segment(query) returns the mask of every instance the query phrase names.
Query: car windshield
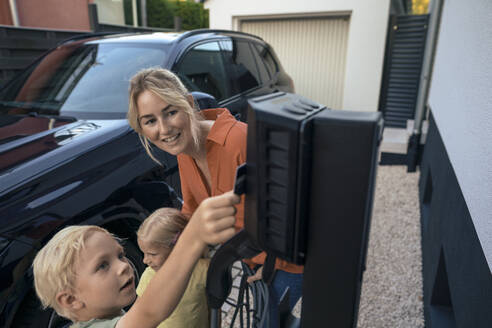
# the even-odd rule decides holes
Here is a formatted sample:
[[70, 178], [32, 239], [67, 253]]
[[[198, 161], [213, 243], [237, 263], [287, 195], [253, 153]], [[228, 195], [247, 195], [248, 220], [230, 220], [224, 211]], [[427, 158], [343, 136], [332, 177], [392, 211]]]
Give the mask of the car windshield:
[[123, 44], [115, 43], [85, 44], [70, 44], [59, 47], [42, 58], [37, 64], [30, 67], [17, 76], [7, 87], [0, 91], [0, 111], [19, 114], [34, 112], [45, 114], [72, 116], [83, 118], [124, 118], [128, 108], [128, 93], [129, 81], [136, 72], [143, 68], [162, 65], [166, 57], [166, 48], [162, 45]]

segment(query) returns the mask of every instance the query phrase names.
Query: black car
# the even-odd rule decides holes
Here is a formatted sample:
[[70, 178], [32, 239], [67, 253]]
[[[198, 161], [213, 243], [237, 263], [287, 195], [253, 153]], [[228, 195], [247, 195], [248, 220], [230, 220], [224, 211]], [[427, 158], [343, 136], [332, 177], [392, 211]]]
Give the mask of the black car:
[[58, 231], [69, 224], [93, 224], [102, 226], [125, 240], [126, 253], [137, 274], [143, 270], [141, 254], [136, 245], [135, 231], [143, 219], [156, 208], [167, 206], [179, 207], [181, 203], [176, 158], [155, 148], [155, 155], [162, 162], [161, 166], [152, 161], [145, 152], [136, 134], [128, 125], [125, 118], [128, 106], [128, 80], [140, 69], [153, 66], [160, 66], [174, 70], [191, 91], [195, 91], [195, 98], [206, 107], [217, 104], [228, 108], [244, 120], [248, 98], [278, 91], [293, 91], [292, 81], [284, 71], [270, 46], [256, 36], [228, 31], [199, 30], [181, 34], [169, 33], [91, 35], [68, 40], [44, 55], [17, 76], [0, 91], [0, 327], [62, 327], [67, 323], [50, 311], [43, 311], [33, 291], [31, 265], [36, 252]]
[[42, 57], [17, 77], [0, 92], [0, 105], [8, 109], [14, 107], [20, 112], [32, 112], [89, 119], [125, 118], [128, 106], [128, 81], [139, 70], [146, 67], [159, 66], [172, 70], [178, 75], [190, 91], [200, 91], [213, 96], [217, 101], [219, 106], [226, 107], [235, 114], [242, 114], [241, 119], [246, 121], [247, 99], [279, 91], [294, 92], [293, 80], [284, 71], [272, 48], [260, 38], [246, 33], [216, 30], [196, 30], [180, 34], [176, 33], [125, 34], [85, 37], [77, 37], [63, 43]]
[[163, 206], [179, 207], [181, 201], [171, 186], [177, 183], [175, 158], [161, 151], [160, 159], [165, 166], [159, 166], [148, 158], [135, 134], [124, 120], [75, 120], [37, 115], [0, 115], [0, 252], [0, 327], [59, 327], [63, 322], [51, 311], [41, 311], [40, 305], [32, 290], [32, 271], [30, 267], [36, 252], [51, 238], [54, 233], [65, 226], [75, 224], [93, 224], [102, 226], [125, 240], [124, 245], [127, 255], [137, 274], [144, 269], [140, 252], [137, 247], [135, 232], [142, 220], [153, 210]]

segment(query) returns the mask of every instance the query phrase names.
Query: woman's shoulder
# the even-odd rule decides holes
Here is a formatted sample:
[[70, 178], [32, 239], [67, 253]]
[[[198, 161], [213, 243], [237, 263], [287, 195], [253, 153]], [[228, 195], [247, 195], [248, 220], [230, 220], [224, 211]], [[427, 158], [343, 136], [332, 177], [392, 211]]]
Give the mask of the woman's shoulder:
[[226, 144], [246, 144], [247, 134], [247, 126], [244, 122], [238, 121], [234, 121], [236, 122], [233, 122], [228, 132], [226, 139]]
[[238, 133], [240, 133], [246, 135], [247, 131], [247, 124], [241, 121], [236, 121], [236, 122], [233, 127], [233, 130]]
[[237, 129], [242, 129], [247, 128], [247, 124], [243, 122], [238, 120], [227, 108], [216, 108], [214, 109], [209, 109], [202, 111], [205, 119], [213, 121], [217, 124], [222, 125], [231, 125]]

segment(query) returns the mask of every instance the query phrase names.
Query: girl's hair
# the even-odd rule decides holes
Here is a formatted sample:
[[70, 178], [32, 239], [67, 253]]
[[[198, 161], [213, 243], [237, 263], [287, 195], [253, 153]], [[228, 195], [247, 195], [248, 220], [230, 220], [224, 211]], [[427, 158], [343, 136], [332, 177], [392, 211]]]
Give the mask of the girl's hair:
[[160, 208], [152, 213], [141, 225], [137, 231], [137, 235], [140, 240], [155, 244], [172, 248], [176, 242], [179, 236], [185, 227], [187, 223], [186, 217], [178, 210], [173, 208]]
[[56, 300], [56, 295], [61, 291], [74, 289], [76, 276], [75, 267], [75, 263], [79, 256], [81, 251], [85, 246], [85, 240], [95, 232], [101, 232], [107, 234], [118, 241], [118, 239], [106, 230], [97, 226], [86, 225], [82, 226], [69, 226], [56, 233], [51, 239], [37, 254], [33, 262], [34, 284], [36, 293], [41, 301], [43, 308], [51, 307], [61, 316], [74, 320], [73, 314], [66, 309], [60, 306]]
[[146, 151], [151, 158], [158, 163], [161, 164], [152, 154], [150, 146], [150, 141], [143, 135], [142, 130], [138, 116], [138, 110], [137, 101], [139, 97], [144, 91], [148, 91], [160, 98], [168, 104], [179, 108], [185, 112], [189, 118], [192, 137], [196, 146], [199, 146], [200, 131], [198, 121], [203, 120], [202, 116], [198, 111], [198, 106], [191, 106], [189, 100], [191, 96], [186, 88], [177, 76], [171, 71], [158, 67], [154, 67], [141, 70], [132, 77], [130, 81], [129, 94], [129, 109], [127, 114], [127, 118], [131, 127], [138, 133], [141, 141]]

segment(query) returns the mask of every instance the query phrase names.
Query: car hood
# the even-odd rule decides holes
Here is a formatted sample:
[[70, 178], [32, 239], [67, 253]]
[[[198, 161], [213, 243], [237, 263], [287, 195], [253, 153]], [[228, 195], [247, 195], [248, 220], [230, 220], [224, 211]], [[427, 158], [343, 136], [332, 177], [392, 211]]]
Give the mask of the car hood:
[[77, 120], [53, 117], [47, 117], [0, 115], [0, 194], [8, 190], [15, 185], [31, 177], [60, 164], [70, 159], [98, 146], [119, 135], [132, 132], [126, 120]]

